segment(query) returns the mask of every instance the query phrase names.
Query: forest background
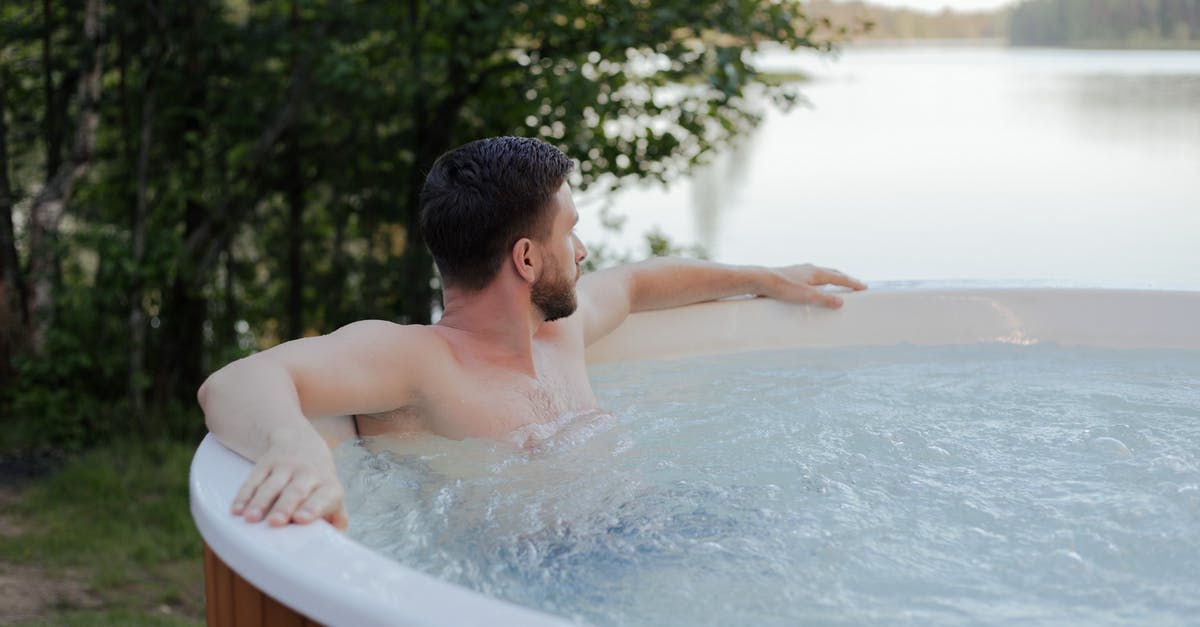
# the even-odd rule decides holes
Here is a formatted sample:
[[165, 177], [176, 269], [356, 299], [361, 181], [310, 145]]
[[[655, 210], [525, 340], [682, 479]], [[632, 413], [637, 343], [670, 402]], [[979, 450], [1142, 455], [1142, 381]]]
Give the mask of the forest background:
[[[778, 46], [829, 52], [848, 39], [999, 39], [1018, 45], [1200, 48], [1200, 0], [1030, 0], [997, 12], [931, 14], [820, 0], [798, 5], [760, 0], [620, 2], [361, 2], [330, 0], [42, 0], [0, 3], [0, 506], [0, 582], [17, 582], [0, 595], [0, 623], [6, 606], [27, 608], [10, 616], [53, 615], [55, 621], [131, 620], [170, 621], [202, 612], [203, 598], [196, 584], [198, 543], [186, 512], [185, 465], [204, 428], [193, 394], [208, 372], [233, 359], [292, 338], [324, 333], [362, 317], [427, 323], [437, 308], [439, 283], [413, 226], [422, 176], [439, 153], [474, 138], [505, 134], [538, 136], [559, 146], [579, 162], [573, 186], [615, 188], [636, 180], [670, 181], [757, 124], [763, 102], [786, 108], [796, 101], [802, 77], [765, 75], [754, 68], [755, 50]], [[650, 235], [646, 254], [677, 252], [667, 237]]]

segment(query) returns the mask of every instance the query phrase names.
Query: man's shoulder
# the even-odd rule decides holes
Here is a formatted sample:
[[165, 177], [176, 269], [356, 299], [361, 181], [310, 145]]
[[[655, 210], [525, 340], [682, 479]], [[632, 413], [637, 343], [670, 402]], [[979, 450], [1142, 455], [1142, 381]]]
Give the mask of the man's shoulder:
[[342, 327], [327, 336], [332, 342], [328, 345], [331, 351], [368, 368], [386, 371], [395, 374], [409, 372], [409, 368], [418, 364], [422, 367], [409, 373], [415, 376], [421, 368], [428, 369], [446, 361], [444, 357], [451, 354], [446, 341], [437, 334], [434, 326], [415, 324], [401, 324], [385, 320], [361, 320]]
[[392, 343], [397, 342], [422, 344], [435, 343], [441, 343], [440, 339], [432, 326], [417, 324], [402, 324], [385, 320], [369, 319], [354, 322], [346, 325], [333, 332], [331, 336], [357, 343]]

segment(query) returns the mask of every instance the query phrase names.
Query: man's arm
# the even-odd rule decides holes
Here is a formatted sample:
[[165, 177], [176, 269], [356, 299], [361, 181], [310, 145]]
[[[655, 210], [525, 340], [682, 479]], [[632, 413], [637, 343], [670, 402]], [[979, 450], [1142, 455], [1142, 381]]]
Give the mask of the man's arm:
[[210, 376], [197, 392], [209, 429], [223, 444], [257, 463], [233, 502], [233, 512], [253, 522], [266, 518], [273, 526], [292, 522], [307, 523], [322, 517], [341, 527], [347, 522], [330, 449], [308, 420], [324, 416], [379, 412], [408, 404], [414, 374], [407, 371], [421, 343], [418, 330], [382, 321], [365, 321], [352, 324], [329, 335], [292, 341], [227, 365]]
[[751, 266], [733, 266], [698, 260], [671, 258], [655, 258], [641, 262], [602, 270], [584, 276], [579, 283], [580, 309], [583, 315], [585, 345], [590, 344], [612, 331], [631, 313], [679, 306], [734, 296], [747, 295], [763, 296], [794, 303], [814, 303], [833, 308], [841, 307], [842, 299], [835, 294], [821, 290], [818, 286], [833, 285], [858, 290], [866, 289], [866, 285], [835, 270], [805, 264], [778, 268]]

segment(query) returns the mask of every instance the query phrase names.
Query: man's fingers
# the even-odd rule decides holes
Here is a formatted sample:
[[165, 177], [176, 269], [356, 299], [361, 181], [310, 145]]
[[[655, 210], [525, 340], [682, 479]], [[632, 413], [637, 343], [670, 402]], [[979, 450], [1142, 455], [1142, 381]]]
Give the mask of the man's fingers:
[[843, 303], [842, 299], [834, 293], [827, 292], [817, 287], [805, 285], [803, 286], [797, 286], [797, 290], [789, 297], [785, 299], [790, 302], [814, 304], [834, 309], [840, 308]]
[[292, 475], [289, 481], [276, 500], [267, 517], [268, 523], [273, 526], [282, 526], [288, 524], [292, 519], [297, 508], [313, 491], [316, 486], [316, 482], [309, 473], [301, 471]]
[[347, 519], [343, 503], [343, 494], [340, 486], [327, 484], [317, 487], [299, 507], [292, 518], [298, 523], [306, 524], [320, 518], [324, 518], [339, 528], [345, 528]]
[[815, 290], [817, 295], [816, 300], [818, 303], [829, 308], [834, 309], [840, 308], [844, 301], [839, 297], [833, 294], [825, 292], [819, 290]]
[[825, 268], [819, 268], [814, 273], [813, 285], [833, 285], [847, 287], [856, 290], [862, 290], [867, 288], [866, 284], [837, 270]]
[[863, 282], [849, 276], [839, 273], [839, 280], [833, 281], [832, 284], [848, 287], [854, 290], [864, 290], [869, 287]]
[[332, 514], [325, 518], [335, 527], [341, 530], [345, 530], [348, 526], [348, 517], [344, 507], [344, 506], [338, 509]]
[[290, 469], [276, 467], [271, 470], [270, 475], [257, 486], [252, 497], [244, 509], [245, 519], [249, 522], [256, 522], [262, 519], [273, 504], [291, 477]]
[[232, 503], [231, 510], [234, 515], [241, 515], [244, 511], [248, 502], [270, 471], [266, 466], [261, 465], [257, 465], [241, 486]]
[[283, 526], [291, 522], [306, 523], [335, 514], [334, 521], [344, 526], [346, 516], [343, 507], [343, 494], [331, 456], [321, 442], [310, 450], [297, 452], [294, 446], [283, 446], [269, 450], [259, 459], [257, 464], [239, 490], [232, 505], [233, 514], [243, 517], [247, 523], [255, 523], [266, 519], [271, 526]]

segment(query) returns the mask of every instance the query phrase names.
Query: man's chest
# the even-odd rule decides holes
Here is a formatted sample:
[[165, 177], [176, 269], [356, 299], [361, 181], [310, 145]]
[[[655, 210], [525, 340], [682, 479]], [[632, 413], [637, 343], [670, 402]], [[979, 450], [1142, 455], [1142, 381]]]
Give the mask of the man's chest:
[[563, 415], [593, 409], [596, 403], [584, 365], [546, 359], [539, 363], [536, 377], [493, 368], [462, 366], [445, 372], [434, 382], [425, 386], [423, 392], [412, 406], [371, 416], [379, 432], [427, 431], [453, 438], [483, 437], [488, 438], [502, 438], [517, 429], [533, 424], [549, 422]]
[[532, 424], [549, 422], [563, 415], [595, 408], [595, 400], [585, 368], [553, 363], [541, 364], [536, 377], [510, 373], [478, 373], [473, 377], [463, 377], [473, 383], [459, 390], [456, 403], [437, 403], [437, 422], [444, 431], [454, 431], [461, 437], [502, 437], [517, 429]]

